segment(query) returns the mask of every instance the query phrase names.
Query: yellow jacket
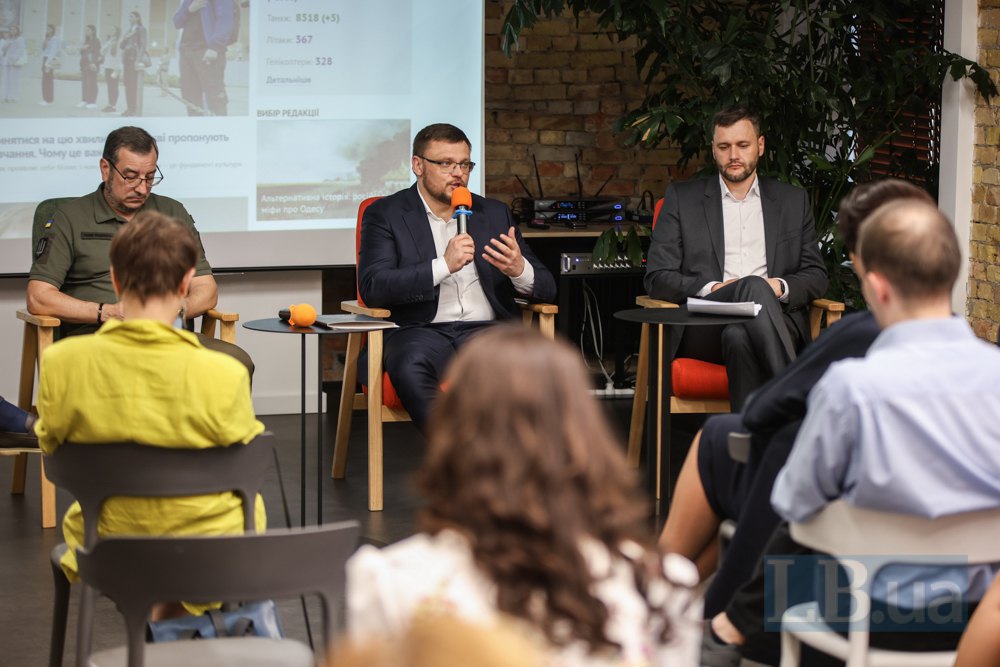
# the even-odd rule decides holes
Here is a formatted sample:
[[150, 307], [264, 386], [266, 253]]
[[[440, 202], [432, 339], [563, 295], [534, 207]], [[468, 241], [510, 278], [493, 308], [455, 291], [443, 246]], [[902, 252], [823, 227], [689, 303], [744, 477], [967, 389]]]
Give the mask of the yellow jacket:
[[[36, 431], [42, 451], [51, 454], [62, 442], [101, 443], [130, 441], [162, 447], [199, 448], [248, 443], [265, 428], [253, 413], [247, 368], [227, 355], [205, 349], [192, 334], [151, 320], [110, 321], [106, 322], [96, 334], [68, 338], [48, 347], [41, 360]], [[104, 505], [98, 534], [157, 535], [210, 535], [243, 533], [241, 501], [232, 493], [210, 495], [164, 499], [152, 498], [113, 498]], [[74, 502], [63, 519], [63, 533], [69, 549], [60, 563], [71, 581], [77, 581], [75, 549], [82, 546], [83, 528], [79, 505]], [[258, 496], [256, 504], [257, 531], [267, 528], [263, 500]]]

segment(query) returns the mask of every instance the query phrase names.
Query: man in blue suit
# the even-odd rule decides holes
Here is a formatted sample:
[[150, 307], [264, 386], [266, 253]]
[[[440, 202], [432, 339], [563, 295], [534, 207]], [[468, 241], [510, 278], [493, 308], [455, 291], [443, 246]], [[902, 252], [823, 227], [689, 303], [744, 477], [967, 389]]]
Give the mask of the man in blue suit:
[[421, 129], [414, 139], [411, 166], [417, 180], [413, 186], [371, 204], [363, 215], [358, 263], [359, 294], [367, 306], [390, 309], [399, 328], [385, 332], [384, 365], [403, 404], [418, 427], [423, 431], [445, 367], [459, 346], [477, 332], [499, 320], [518, 317], [515, 297], [538, 301], [554, 301], [556, 291], [554, 278], [525, 244], [506, 204], [474, 195], [466, 233], [459, 234], [451, 201], [454, 189], [467, 186], [474, 164], [471, 160], [471, 142], [460, 128], [447, 124], [435, 124]]

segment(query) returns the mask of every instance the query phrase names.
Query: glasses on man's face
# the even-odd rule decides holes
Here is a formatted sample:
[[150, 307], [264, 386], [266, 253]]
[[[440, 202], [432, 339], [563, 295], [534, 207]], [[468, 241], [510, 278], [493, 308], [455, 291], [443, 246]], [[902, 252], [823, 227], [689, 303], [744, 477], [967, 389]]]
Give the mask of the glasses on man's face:
[[131, 176], [127, 176], [120, 171], [114, 163], [108, 160], [108, 163], [121, 178], [127, 186], [134, 188], [139, 186], [142, 182], [151, 188], [159, 184], [163, 180], [163, 176], [157, 165], [156, 170], [156, 175], [147, 177], [137, 175]]
[[442, 171], [449, 173], [453, 171], [456, 166], [465, 174], [471, 173], [477, 163], [471, 161], [455, 162], [450, 160], [440, 161], [427, 158], [421, 155], [416, 155], [418, 158], [435, 165]]

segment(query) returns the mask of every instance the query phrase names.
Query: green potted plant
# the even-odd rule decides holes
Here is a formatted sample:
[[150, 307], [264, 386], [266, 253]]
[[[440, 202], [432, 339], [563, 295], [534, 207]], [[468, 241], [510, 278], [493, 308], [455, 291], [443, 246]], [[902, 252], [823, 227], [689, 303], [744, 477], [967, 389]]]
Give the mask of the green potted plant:
[[[508, 55], [517, 47], [517, 36], [540, 20], [567, 12], [595, 12], [600, 26], [622, 39], [636, 37], [635, 66], [647, 89], [643, 99], [633, 101], [616, 126], [630, 145], [654, 146], [668, 141], [680, 148], [682, 166], [706, 152], [710, 144], [712, 115], [720, 108], [735, 104], [747, 105], [761, 114], [768, 144], [759, 167], [763, 173], [803, 187], [811, 193], [816, 224], [831, 279], [829, 296], [857, 307], [864, 307], [852, 272], [841, 270], [847, 255], [835, 230], [835, 213], [850, 184], [870, 179], [874, 173], [891, 174], [921, 183], [936, 195], [937, 165], [920, 158], [917, 150], [898, 141], [907, 125], [939, 100], [945, 77], [970, 79], [981, 96], [991, 99], [998, 91], [982, 66], [941, 48], [940, 24], [926, 0], [835, 0], [809, 4], [798, 0], [512, 0], [502, 23], [502, 46]], [[631, 225], [600, 237], [594, 254], [605, 259], [623, 253], [635, 264], [642, 262], [641, 225]], [[873, 172], [873, 158], [881, 160], [877, 172]]]

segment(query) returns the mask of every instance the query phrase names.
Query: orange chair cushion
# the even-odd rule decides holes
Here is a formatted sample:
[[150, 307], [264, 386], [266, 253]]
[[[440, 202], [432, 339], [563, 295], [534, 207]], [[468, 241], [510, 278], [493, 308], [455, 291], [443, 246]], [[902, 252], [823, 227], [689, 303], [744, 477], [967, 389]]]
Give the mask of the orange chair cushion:
[[671, 371], [673, 395], [679, 398], [694, 399], [716, 399], [725, 400], [729, 399], [727, 374], [725, 366], [690, 358], [678, 358], [673, 361]]
[[[404, 409], [399, 397], [392, 384], [388, 373], [384, 371], [382, 385], [383, 405], [391, 409]], [[367, 396], [368, 390], [368, 385], [363, 385], [362, 390]]]

